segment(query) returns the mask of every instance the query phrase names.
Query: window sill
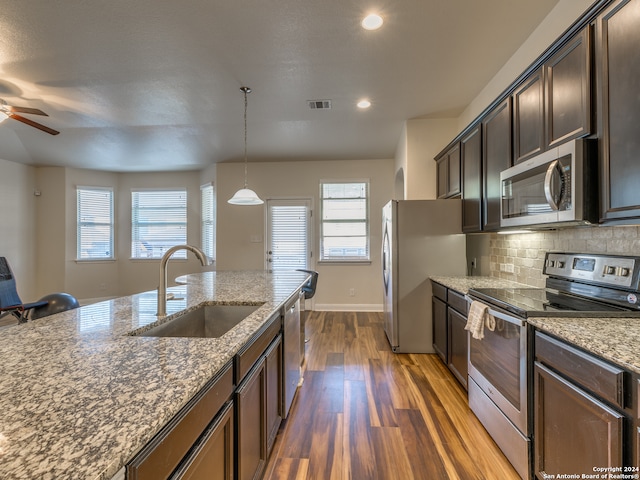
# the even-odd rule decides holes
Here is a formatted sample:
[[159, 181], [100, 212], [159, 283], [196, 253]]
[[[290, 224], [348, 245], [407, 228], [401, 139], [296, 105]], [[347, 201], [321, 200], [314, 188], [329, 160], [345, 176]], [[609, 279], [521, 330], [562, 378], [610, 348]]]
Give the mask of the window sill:
[[369, 260], [320, 260], [316, 263], [324, 265], [371, 265], [373, 261]]
[[103, 259], [77, 259], [74, 261], [78, 264], [93, 263], [110, 263], [115, 262], [118, 260], [114, 258], [105, 258]]

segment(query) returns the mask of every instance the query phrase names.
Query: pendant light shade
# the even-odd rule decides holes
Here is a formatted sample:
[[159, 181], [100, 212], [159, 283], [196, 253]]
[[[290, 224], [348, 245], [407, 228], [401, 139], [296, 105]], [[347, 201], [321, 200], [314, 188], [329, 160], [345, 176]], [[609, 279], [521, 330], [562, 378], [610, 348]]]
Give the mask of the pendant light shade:
[[232, 198], [228, 200], [228, 203], [236, 205], [258, 205], [264, 203], [253, 190], [246, 188], [242, 188], [236, 192]]
[[236, 192], [232, 198], [228, 200], [228, 204], [241, 205], [258, 205], [264, 203], [253, 190], [249, 189], [247, 185], [247, 164], [248, 166], [247, 156], [247, 96], [252, 90], [248, 87], [241, 87], [241, 90], [244, 94], [244, 187]]

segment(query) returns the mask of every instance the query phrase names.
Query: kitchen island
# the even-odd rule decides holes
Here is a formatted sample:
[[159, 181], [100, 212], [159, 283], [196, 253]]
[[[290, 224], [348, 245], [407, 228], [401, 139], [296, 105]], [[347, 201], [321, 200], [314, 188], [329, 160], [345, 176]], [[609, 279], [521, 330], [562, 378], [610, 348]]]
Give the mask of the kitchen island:
[[174, 297], [167, 302], [167, 320], [180, 311], [193, 309], [204, 303], [261, 305], [257, 310], [220, 338], [163, 338], [129, 335], [151, 327], [156, 321], [156, 290], [99, 303], [0, 330], [0, 479], [85, 479], [108, 480], [121, 471], [124, 466], [213, 377], [221, 370], [274, 313], [279, 311], [291, 296], [297, 294], [309, 275], [302, 272], [271, 273], [257, 272], [210, 272], [185, 276], [178, 279], [179, 285], [168, 290]]

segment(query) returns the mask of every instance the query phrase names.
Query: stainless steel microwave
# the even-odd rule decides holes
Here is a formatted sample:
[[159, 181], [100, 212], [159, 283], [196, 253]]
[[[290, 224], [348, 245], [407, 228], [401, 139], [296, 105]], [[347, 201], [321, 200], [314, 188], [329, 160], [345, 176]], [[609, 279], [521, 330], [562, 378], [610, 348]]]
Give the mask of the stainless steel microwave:
[[501, 172], [501, 227], [539, 227], [554, 228], [555, 226], [588, 224], [597, 222], [598, 217], [597, 147], [595, 139], [575, 139], [552, 149]]

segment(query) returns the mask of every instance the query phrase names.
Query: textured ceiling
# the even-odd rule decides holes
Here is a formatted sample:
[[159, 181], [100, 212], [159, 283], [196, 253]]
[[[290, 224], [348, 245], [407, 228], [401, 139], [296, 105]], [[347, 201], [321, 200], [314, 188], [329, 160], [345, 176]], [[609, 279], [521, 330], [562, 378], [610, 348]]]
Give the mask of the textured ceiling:
[[[251, 87], [248, 110], [248, 151], [250, 160], [280, 160], [393, 158], [404, 120], [422, 116], [456, 116], [473, 99], [559, 0], [407, 0], [366, 2], [362, 0], [134, 0], [28, 0], [3, 0], [0, 21], [0, 97], [10, 104], [43, 109], [50, 117], [28, 117], [62, 132], [54, 137], [11, 119], [0, 124], [0, 158], [25, 164], [70, 166], [115, 171], [150, 171], [199, 169], [212, 163], [240, 159], [243, 151], [243, 84]], [[381, 12], [386, 21], [379, 31], [364, 31], [358, 23], [371, 9]], [[307, 99], [332, 99], [332, 110], [309, 110]], [[372, 108], [360, 112], [354, 105], [362, 96], [371, 99]]]

